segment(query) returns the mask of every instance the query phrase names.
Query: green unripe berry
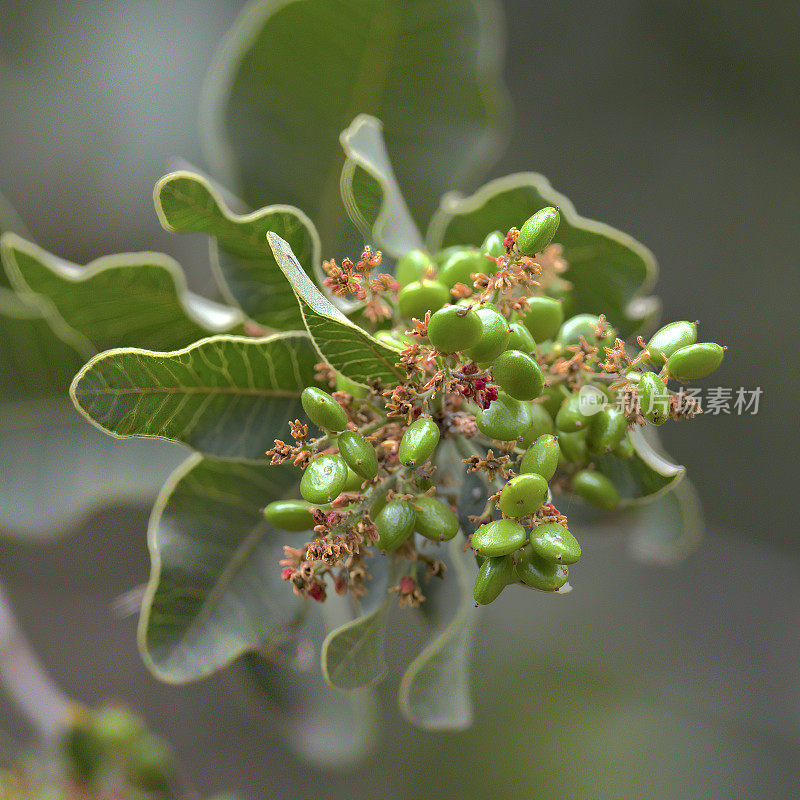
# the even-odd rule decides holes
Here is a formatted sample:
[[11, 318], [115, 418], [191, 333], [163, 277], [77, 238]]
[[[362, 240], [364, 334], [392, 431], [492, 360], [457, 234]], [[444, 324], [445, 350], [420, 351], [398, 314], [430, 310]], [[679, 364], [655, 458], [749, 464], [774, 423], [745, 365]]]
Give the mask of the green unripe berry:
[[377, 515], [374, 521], [379, 537], [375, 544], [381, 550], [390, 552], [399, 548], [410, 536], [415, 524], [415, 512], [409, 503], [401, 500], [393, 500], [385, 505]]
[[685, 321], [679, 321], [668, 324], [654, 333], [647, 345], [650, 363], [656, 367], [661, 367], [670, 356], [679, 349], [697, 343], [697, 323]]
[[348, 466], [348, 474], [343, 491], [346, 492], [355, 492], [360, 490], [364, 482], [364, 478], [363, 478], [355, 472]]
[[637, 388], [640, 411], [647, 420], [656, 425], [660, 425], [667, 421], [670, 410], [669, 393], [664, 383], [659, 376], [651, 372], [645, 372], [640, 379]]
[[564, 400], [568, 397], [570, 393], [567, 387], [563, 383], [544, 388], [542, 395], [542, 402], [534, 405], [540, 405], [545, 408], [550, 416], [554, 419]]
[[376, 477], [378, 470], [378, 462], [374, 448], [361, 433], [353, 431], [343, 431], [338, 438], [338, 447], [340, 453], [349, 467], [364, 479], [371, 480]]
[[525, 221], [520, 229], [517, 241], [517, 250], [521, 255], [532, 256], [543, 251], [549, 245], [557, 230], [560, 222], [560, 215], [558, 209], [554, 207], [546, 207], [541, 209]]
[[519, 400], [531, 400], [541, 395], [545, 380], [543, 372], [534, 358], [529, 355], [518, 350], [506, 350], [497, 356], [492, 366], [492, 379], [510, 396]]
[[684, 347], [674, 352], [667, 360], [667, 367], [670, 375], [679, 381], [685, 381], [703, 378], [715, 371], [722, 363], [724, 356], [724, 348], [717, 343], [700, 343]]
[[542, 558], [548, 561], [570, 565], [576, 563], [581, 557], [581, 547], [571, 532], [560, 523], [546, 523], [532, 529], [530, 536], [531, 548]]
[[[505, 238], [503, 234], [498, 230], [488, 233], [481, 246], [481, 252], [486, 255], [496, 258], [505, 254], [504, 242]], [[488, 273], [491, 269], [484, 269], [483, 271]], [[489, 261], [489, 267], [494, 266]]]
[[576, 464], [583, 464], [589, 461], [589, 453], [587, 441], [587, 430], [572, 433], [558, 432], [558, 439], [559, 447], [565, 463]]
[[430, 417], [420, 417], [407, 428], [401, 439], [398, 450], [398, 457], [401, 464], [412, 468], [418, 466], [431, 456], [439, 442], [440, 432], [439, 428]]
[[414, 249], [406, 252], [397, 262], [394, 277], [403, 287], [422, 278], [426, 271], [433, 263], [431, 257], [423, 251], [418, 249]]
[[556, 428], [560, 431], [568, 433], [572, 433], [583, 430], [588, 430], [588, 425], [590, 418], [585, 415], [583, 408], [581, 395], [578, 392], [574, 392], [567, 398], [561, 406], [556, 416], [555, 421]]
[[146, 726], [141, 718], [123, 708], [115, 707], [105, 707], [98, 711], [91, 720], [91, 726], [98, 741], [106, 747], [116, 749], [129, 746], [138, 738], [147, 732]]
[[462, 351], [477, 343], [481, 335], [483, 328], [481, 320], [475, 310], [457, 306], [446, 306], [433, 313], [429, 321], [428, 330], [428, 337], [431, 343], [439, 350], [444, 353], [451, 353], [457, 351]]
[[328, 454], [317, 457], [309, 463], [304, 472], [300, 484], [300, 492], [302, 497], [309, 502], [315, 504], [323, 504], [331, 502], [343, 491], [348, 476], [347, 465], [340, 454]]
[[527, 433], [531, 425], [531, 405], [514, 399], [503, 393], [499, 393], [498, 398], [490, 403], [488, 409], [478, 409], [476, 416], [476, 423], [479, 430], [490, 438], [500, 441], [514, 441]]
[[412, 500], [416, 513], [414, 530], [426, 538], [435, 541], [451, 540], [459, 530], [458, 518], [451, 509], [441, 502], [430, 496], [420, 495]]
[[316, 387], [306, 387], [301, 394], [301, 404], [308, 417], [314, 424], [323, 429], [336, 432], [344, 430], [347, 424], [347, 416], [341, 405], [328, 393]]
[[578, 314], [567, 319], [560, 328], [556, 340], [564, 347], [579, 344], [581, 336], [585, 339], [587, 344], [599, 347], [599, 356], [606, 357], [602, 347], [612, 347], [616, 337], [616, 333], [614, 329], [606, 324], [607, 334], [604, 339], [598, 340], [594, 329], [599, 323], [599, 317], [591, 314]]
[[527, 451], [523, 457], [520, 468], [521, 474], [532, 473], [540, 475], [548, 482], [555, 473], [558, 466], [560, 451], [558, 441], [553, 435], [545, 434], [538, 437], [535, 442]]
[[635, 449], [629, 435], [626, 435], [613, 450], [613, 454], [619, 458], [629, 459], [634, 457], [635, 453]]
[[491, 558], [486, 558], [481, 565], [476, 576], [473, 595], [476, 603], [483, 605], [493, 602], [507, 585], [514, 580], [513, 561], [509, 555]]
[[501, 492], [499, 500], [499, 507], [503, 514], [510, 517], [526, 516], [533, 513], [539, 509], [547, 496], [548, 488], [547, 480], [541, 475], [533, 473], [519, 475], [509, 480]]
[[485, 305], [478, 308], [475, 313], [479, 316], [482, 325], [481, 334], [476, 344], [469, 348], [465, 348], [465, 355], [476, 362], [491, 362], [506, 349], [510, 333], [508, 324], [504, 317], [494, 308]]
[[403, 317], [423, 319], [427, 311], [435, 312], [450, 300], [450, 289], [439, 281], [426, 279], [422, 279], [411, 283], [401, 289], [398, 296], [398, 307]]
[[474, 279], [470, 276], [474, 273], [487, 272], [487, 268], [495, 265], [482, 254], [476, 250], [462, 250], [450, 256], [440, 266], [436, 278], [450, 289], [457, 283], [462, 283], [472, 288]]
[[537, 344], [553, 338], [558, 332], [564, 320], [563, 304], [556, 299], [543, 296], [529, 297], [529, 310], [521, 320]]
[[518, 558], [515, 567], [515, 574], [520, 581], [531, 588], [543, 591], [556, 591], [566, 583], [568, 578], [568, 570], [566, 566], [543, 558], [536, 553], [532, 546], [528, 545], [522, 551]]
[[309, 504], [300, 500], [278, 500], [267, 505], [263, 512], [266, 521], [275, 528], [287, 531], [300, 531], [309, 530], [315, 526], [311, 513]]
[[472, 536], [471, 545], [474, 550], [482, 555], [491, 557], [507, 555], [512, 553], [524, 545], [527, 540], [527, 534], [524, 527], [513, 519], [502, 519], [490, 522], [479, 527]]
[[604, 475], [596, 471], [584, 469], [575, 473], [572, 482], [572, 487], [575, 493], [589, 503], [608, 510], [615, 508], [620, 503], [620, 495], [613, 483]]
[[509, 324], [510, 333], [507, 348], [509, 350], [517, 350], [530, 355], [535, 355], [537, 351], [536, 344], [532, 336], [526, 327], [521, 322], [513, 322]]
[[527, 448], [542, 435], [553, 433], [555, 429], [553, 420], [542, 405], [537, 403], [526, 404], [529, 410], [530, 418], [529, 424], [518, 439], [519, 443], [523, 448]]
[[589, 424], [587, 436], [587, 444], [592, 453], [605, 453], [614, 449], [625, 436], [627, 431], [627, 419], [620, 409], [612, 407], [605, 407], [589, 418]]
[[150, 791], [164, 791], [169, 781], [172, 763], [172, 755], [168, 744], [161, 738], [149, 733], [138, 738], [132, 745], [128, 753], [126, 768], [127, 777], [131, 784], [138, 788]]

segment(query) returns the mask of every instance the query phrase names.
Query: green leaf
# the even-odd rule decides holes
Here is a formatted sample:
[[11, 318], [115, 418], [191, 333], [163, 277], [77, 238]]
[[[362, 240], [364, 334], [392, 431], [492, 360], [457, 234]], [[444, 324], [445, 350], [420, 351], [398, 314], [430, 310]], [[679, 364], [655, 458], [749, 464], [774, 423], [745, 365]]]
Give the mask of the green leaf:
[[38, 303], [44, 311], [52, 328], [61, 339], [87, 358], [100, 351], [115, 347], [136, 346], [162, 350], [176, 349], [214, 333], [241, 331], [241, 312], [197, 296], [187, 290], [182, 270], [170, 257], [155, 253], [119, 254], [98, 259], [86, 267], [79, 267], [60, 260], [31, 243], [12, 233], [6, 233], [0, 241], [3, 262], [10, 281], [23, 301]]
[[223, 458], [263, 460], [277, 435], [286, 431], [287, 422], [296, 417], [305, 418], [299, 397], [305, 386], [316, 385], [314, 366], [319, 359], [306, 333], [280, 333], [263, 339], [228, 336], [211, 337], [184, 349], [168, 353], [157, 353], [133, 348], [107, 351], [93, 358], [75, 378], [70, 393], [76, 406], [92, 423], [116, 436], [146, 436], [167, 438], [183, 443], [201, 452]]
[[382, 123], [373, 117], [361, 114], [339, 137], [347, 158], [341, 176], [341, 187], [342, 197], [348, 214], [368, 241], [377, 245], [379, 249], [396, 258], [413, 249], [424, 248], [424, 242], [411, 215], [395, 178], [383, 139]]
[[564, 246], [564, 257], [569, 266], [563, 277], [574, 284], [567, 313], [604, 313], [623, 335], [627, 336], [655, 320], [659, 307], [657, 299], [644, 296], [654, 285], [657, 275], [657, 264], [651, 252], [631, 237], [605, 224], [581, 217], [567, 198], [553, 189], [545, 177], [536, 173], [519, 173], [492, 181], [467, 198], [452, 194], [445, 197], [431, 222], [428, 236], [431, 249], [458, 244], [480, 244], [487, 233], [496, 229], [505, 232], [512, 227], [520, 227], [526, 219], [542, 207], [554, 205], [560, 208], [561, 222], [554, 241]]
[[266, 239], [267, 231], [274, 231], [289, 242], [304, 270], [309, 274], [319, 267], [320, 249], [318, 236], [313, 224], [303, 212], [289, 206], [270, 206], [246, 215], [233, 214], [206, 178], [181, 170], [159, 180], [154, 193], [156, 209], [163, 226], [168, 230], [207, 233], [212, 237], [212, 262], [220, 285], [230, 302], [242, 309], [246, 315], [260, 325], [281, 330], [297, 329], [302, 326], [302, 320], [292, 291], [278, 267]]
[[268, 238], [278, 264], [294, 290], [306, 328], [322, 358], [335, 369], [353, 381], [363, 384], [379, 379], [385, 387], [393, 387], [404, 377], [402, 372], [396, 365], [397, 351], [383, 344], [352, 322], [326, 298], [322, 294], [304, 272], [287, 243], [274, 233], [269, 233]]
[[202, 127], [207, 158], [216, 177], [228, 186], [241, 187], [245, 199], [254, 207], [277, 200], [301, 207], [318, 223], [324, 247], [336, 251], [341, 230], [341, 211], [338, 182], [343, 160], [337, 141], [338, 134], [361, 112], [384, 119], [388, 152], [417, 222], [427, 221], [443, 191], [465, 187], [491, 164], [506, 140], [509, 116], [505, 91], [501, 83], [503, 32], [499, 6], [486, 0], [449, 0], [421, 5], [411, 0], [346, 0], [333, 4], [325, 0], [262, 0], [248, 6], [221, 45], [210, 73], [204, 97]]
[[27, 400], [0, 406], [3, 420], [3, 435], [0, 439], [0, 469], [4, 478], [0, 482], [0, 532], [15, 537], [36, 538], [63, 535], [71, 531], [93, 513], [106, 506], [125, 503], [152, 503], [169, 474], [185, 459], [185, 449], [164, 441], [141, 440], [125, 442], [109, 437], [81, 419], [67, 399], [66, 392], [62, 400]]
[[469, 655], [476, 618], [472, 595], [475, 567], [471, 551], [463, 552], [461, 537], [457, 537], [448, 544], [449, 565], [453, 571], [448, 574], [448, 579], [456, 578], [459, 590], [459, 599], [455, 615], [446, 627], [420, 654], [408, 667], [401, 681], [399, 692], [399, 706], [404, 717], [413, 724], [425, 730], [460, 730], [469, 726], [474, 715], [469, 688]]
[[309, 534], [291, 534], [269, 527], [261, 510], [271, 501], [297, 495], [300, 472], [289, 466], [259, 466], [205, 459], [195, 454], [177, 469], [163, 489], [154, 508], [147, 535], [153, 567], [140, 621], [140, 648], [146, 663], [159, 678], [169, 683], [183, 683], [210, 675], [246, 652], [272, 643], [296, 627], [304, 603], [280, 577], [284, 545], [299, 545]]

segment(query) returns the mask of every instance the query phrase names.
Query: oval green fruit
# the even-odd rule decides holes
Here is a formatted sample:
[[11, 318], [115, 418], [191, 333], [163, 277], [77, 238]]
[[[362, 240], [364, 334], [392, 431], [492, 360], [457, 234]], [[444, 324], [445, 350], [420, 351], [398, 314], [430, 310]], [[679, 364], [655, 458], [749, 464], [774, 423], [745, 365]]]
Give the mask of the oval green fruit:
[[587, 441], [587, 430], [571, 433], [559, 432], [557, 437], [561, 453], [565, 463], [572, 464], [585, 464], [589, 459], [589, 453]]
[[527, 534], [525, 528], [513, 519], [502, 519], [490, 522], [479, 527], [472, 536], [471, 545], [474, 550], [482, 555], [492, 557], [510, 554], [524, 545], [527, 540]]
[[476, 603], [483, 605], [493, 602], [507, 585], [514, 580], [514, 569], [511, 557], [507, 555], [485, 559], [481, 565], [476, 576], [473, 595]]
[[661, 425], [669, 419], [670, 408], [669, 393], [664, 383], [659, 376], [651, 372], [647, 372], [642, 375], [638, 383], [637, 389], [640, 411], [647, 420], [656, 425]]
[[510, 331], [507, 321], [495, 308], [485, 305], [477, 308], [475, 313], [479, 316], [482, 325], [481, 334], [476, 344], [469, 348], [465, 348], [465, 355], [476, 362], [491, 362], [507, 348]]
[[423, 251], [418, 249], [414, 249], [406, 252], [397, 262], [394, 275], [395, 279], [403, 286], [407, 285], [422, 278], [426, 271], [433, 263], [431, 257]]
[[517, 250], [521, 255], [532, 256], [543, 251], [549, 245], [557, 230], [560, 222], [560, 215], [557, 207], [546, 207], [541, 209], [525, 221], [519, 231], [517, 242]]
[[[505, 255], [505, 250], [504, 243], [505, 237], [499, 230], [495, 230], [487, 235], [482, 244], [480, 249], [483, 254], [496, 258]], [[489, 262], [489, 266], [493, 269], [495, 265]], [[483, 271], [488, 273], [491, 269], [484, 269]]]
[[608, 510], [615, 508], [620, 503], [620, 495], [613, 483], [604, 475], [596, 471], [584, 469], [575, 473], [572, 480], [572, 487], [575, 493], [589, 503]]
[[301, 404], [306, 414], [313, 423], [322, 429], [336, 432], [343, 431], [347, 424], [347, 416], [341, 405], [328, 393], [316, 387], [306, 387], [301, 394]]
[[478, 409], [476, 416], [476, 423], [479, 430], [490, 438], [500, 441], [514, 441], [528, 432], [531, 425], [531, 405], [514, 399], [503, 393], [499, 393], [498, 398], [490, 403], [488, 409]]
[[609, 452], [615, 448], [625, 436], [627, 432], [627, 420], [622, 411], [614, 407], [605, 407], [590, 417], [587, 436], [587, 443], [591, 452], [599, 454]]
[[553, 420], [542, 405], [537, 403], [528, 403], [527, 406], [529, 410], [530, 418], [530, 422], [518, 439], [519, 443], [523, 448], [527, 448], [542, 435], [553, 433], [555, 429]]
[[521, 322], [513, 322], [509, 324], [510, 333], [507, 348], [509, 350], [517, 350], [530, 355], [535, 355], [537, 350], [535, 341], [526, 327]]
[[545, 377], [536, 360], [531, 356], [518, 350], [506, 350], [498, 355], [494, 361], [491, 370], [493, 380], [510, 396], [519, 400], [531, 400], [540, 396], [544, 387]]
[[528, 545], [522, 551], [515, 566], [515, 574], [521, 582], [532, 588], [543, 591], [556, 591], [566, 583], [568, 578], [568, 570], [565, 565], [544, 559], [536, 553], [532, 546]]
[[338, 447], [340, 453], [349, 467], [364, 479], [371, 480], [376, 477], [378, 470], [378, 462], [374, 448], [361, 433], [353, 431], [343, 431], [338, 438]]
[[428, 328], [428, 337], [431, 343], [439, 350], [444, 353], [451, 353], [457, 351], [462, 351], [477, 343], [483, 330], [481, 319], [475, 310], [456, 305], [439, 308], [430, 318]]
[[343, 489], [344, 492], [353, 492], [360, 491], [365, 479], [354, 471], [348, 465], [348, 473], [344, 488]]
[[348, 475], [347, 465], [340, 454], [328, 454], [317, 457], [308, 464], [303, 474], [300, 484], [300, 492], [302, 497], [310, 503], [319, 504], [329, 503], [343, 491]]
[[542, 402], [534, 405], [542, 405], [547, 411], [550, 416], [554, 419], [563, 402], [570, 394], [569, 389], [562, 383], [560, 383], [549, 387], [545, 387], [542, 394]]
[[558, 466], [560, 451], [558, 440], [549, 433], [539, 436], [523, 457], [520, 468], [521, 474], [532, 473], [540, 475], [548, 482], [555, 473]]
[[647, 345], [650, 363], [656, 367], [661, 367], [670, 356], [679, 349], [697, 342], [697, 327], [696, 323], [685, 321], [677, 321], [663, 327], [654, 333]]
[[528, 473], [519, 475], [509, 480], [501, 492], [499, 500], [499, 506], [502, 513], [510, 517], [526, 516], [535, 512], [539, 509], [547, 496], [548, 488], [547, 480], [541, 475], [536, 473]]
[[555, 421], [556, 428], [560, 431], [567, 433], [572, 433], [584, 430], [588, 430], [588, 426], [590, 419], [584, 412], [583, 401], [579, 392], [574, 392], [567, 398], [561, 406], [556, 416]]
[[409, 503], [401, 500], [393, 500], [385, 505], [377, 516], [374, 521], [379, 537], [375, 545], [381, 550], [390, 552], [399, 548], [409, 537], [414, 527], [415, 519], [415, 512]]
[[279, 500], [268, 504], [263, 512], [266, 521], [275, 528], [287, 531], [299, 531], [310, 530], [315, 524], [311, 515], [309, 503], [299, 500]]
[[450, 289], [457, 283], [462, 283], [469, 287], [473, 287], [474, 279], [470, 276], [474, 273], [487, 272], [488, 268], [495, 265], [486, 258], [483, 254], [476, 250], [462, 250], [450, 256], [440, 266], [436, 278]]
[[567, 319], [560, 328], [556, 340], [564, 347], [579, 344], [581, 335], [586, 341], [588, 345], [600, 347], [599, 356], [604, 357], [603, 346], [612, 347], [616, 338], [616, 331], [611, 327], [606, 325], [608, 332], [605, 338], [601, 340], [597, 339], [594, 328], [599, 322], [599, 317], [591, 314], [578, 314]]
[[402, 315], [407, 318], [423, 319], [427, 311], [435, 312], [450, 300], [450, 289], [439, 281], [426, 279], [422, 279], [411, 283], [401, 289], [398, 296], [398, 307]]
[[435, 541], [451, 540], [459, 530], [458, 518], [451, 509], [441, 502], [430, 496], [420, 495], [412, 501], [415, 507], [416, 514], [414, 530], [426, 538]]
[[724, 356], [724, 348], [715, 343], [700, 343], [684, 347], [674, 352], [667, 360], [667, 366], [670, 376], [681, 381], [685, 381], [703, 378], [715, 371], [722, 363]]
[[581, 547], [571, 532], [564, 525], [557, 523], [546, 523], [532, 529], [530, 536], [531, 547], [540, 557], [548, 561], [570, 565], [576, 563], [581, 557]]
[[400, 463], [408, 467], [415, 467], [427, 460], [432, 454], [438, 444], [440, 436], [440, 429], [430, 417], [420, 417], [407, 428], [401, 439], [398, 450], [398, 456]]
[[521, 320], [537, 344], [553, 338], [558, 332], [564, 320], [563, 304], [559, 300], [544, 296], [529, 297], [529, 310]]

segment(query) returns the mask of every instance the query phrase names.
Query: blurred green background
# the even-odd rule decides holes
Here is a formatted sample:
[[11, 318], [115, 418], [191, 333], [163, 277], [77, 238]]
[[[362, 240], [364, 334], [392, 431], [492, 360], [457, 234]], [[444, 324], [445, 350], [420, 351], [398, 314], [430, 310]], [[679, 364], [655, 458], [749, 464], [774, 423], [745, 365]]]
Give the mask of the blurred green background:
[[[691, 798], [795, 796], [800, 775], [800, 579], [797, 574], [796, 456], [794, 323], [798, 315], [798, 176], [800, 172], [800, 8], [796, 3], [690, 2], [541, 3], [504, 0], [509, 43], [506, 77], [517, 114], [510, 146], [490, 177], [521, 170], [539, 170], [585, 214], [628, 232], [654, 250], [662, 269], [658, 285], [666, 319], [700, 319], [707, 336], [730, 346], [718, 385], [764, 389], [758, 415], [722, 415], [664, 427], [663, 438], [674, 458], [687, 466], [705, 508], [710, 534], [689, 563], [669, 568], [638, 565], [627, 554], [624, 538], [611, 529], [588, 537], [571, 595], [549, 598], [513, 591], [483, 610], [473, 669], [477, 724], [466, 734], [423, 735], [400, 722], [393, 694], [412, 628], [402, 629], [383, 699], [387, 714], [379, 762], [342, 776], [309, 767], [286, 750], [274, 720], [262, 715], [234, 672], [185, 689], [160, 686], [145, 671], [135, 650], [134, 619], [117, 620], [109, 609], [115, 596], [146, 580], [145, 510], [104, 511], [68, 539], [36, 546], [0, 541], [1, 571], [31, 638], [55, 677], [76, 697], [89, 701], [115, 696], [142, 708], [156, 730], [170, 737], [203, 792], [232, 786], [250, 797], [317, 798], [322, 792], [364, 797], [482, 797]], [[213, 291], [204, 240], [164, 234], [152, 209], [151, 188], [177, 155], [202, 166], [196, 123], [200, 88], [214, 48], [243, 5], [239, 2], [35, 0], [24, 5], [0, 2], [0, 187], [41, 246], [78, 263], [120, 250], [161, 249], [181, 261], [195, 291]], [[23, 732], [12, 710], [1, 703], [0, 728]]]

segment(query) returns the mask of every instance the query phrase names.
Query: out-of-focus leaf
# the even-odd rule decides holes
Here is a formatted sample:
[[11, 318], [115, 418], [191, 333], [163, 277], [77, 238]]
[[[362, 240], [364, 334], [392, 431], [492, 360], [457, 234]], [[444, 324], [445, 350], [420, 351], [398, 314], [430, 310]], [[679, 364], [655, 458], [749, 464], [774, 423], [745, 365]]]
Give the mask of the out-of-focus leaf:
[[84, 268], [62, 261], [15, 234], [7, 233], [0, 240], [3, 262], [10, 281], [24, 302], [32, 298], [41, 307], [55, 333], [64, 341], [87, 358], [99, 351], [115, 347], [134, 346], [163, 350], [177, 349], [214, 333], [241, 331], [241, 312], [207, 300], [187, 291], [181, 268], [170, 257], [155, 253], [119, 254], [98, 259]]
[[386, 388], [396, 385], [403, 376], [402, 372], [396, 365], [397, 351], [383, 344], [352, 322], [328, 300], [322, 294], [304, 272], [287, 243], [274, 233], [269, 233], [268, 237], [278, 264], [293, 288], [302, 313], [305, 325], [323, 359], [339, 372], [354, 381], [365, 385], [372, 380], [380, 380]]
[[292, 630], [302, 613], [303, 602], [281, 578], [280, 561], [284, 545], [298, 545], [308, 534], [288, 534], [270, 527], [261, 510], [271, 501], [297, 495], [300, 472], [291, 466], [259, 466], [213, 460], [193, 455], [177, 470], [164, 487], [153, 510], [148, 533], [152, 570], [140, 622], [140, 648], [147, 664], [160, 679], [172, 683], [183, 683], [210, 675], [244, 653], [275, 642]]
[[333, 5], [325, 0], [263, 0], [249, 4], [221, 46], [211, 70], [204, 97], [202, 126], [207, 159], [221, 182], [242, 190], [244, 199], [255, 207], [278, 200], [301, 207], [317, 222], [325, 248], [336, 250], [341, 230], [341, 210], [338, 185], [343, 159], [336, 138], [359, 113], [373, 114], [385, 121], [387, 149], [417, 222], [427, 220], [444, 190], [464, 188], [490, 165], [507, 139], [509, 113], [501, 79], [503, 34], [499, 6], [491, 0], [444, 0], [432, 3], [403, 0], [344, 0]]
[[443, 630], [408, 667], [401, 681], [399, 692], [399, 706], [404, 717], [413, 724], [425, 730], [459, 730], [470, 726], [473, 716], [473, 708], [469, 690], [469, 656], [476, 617], [472, 595], [475, 566], [471, 551], [462, 552], [462, 537], [457, 537], [448, 544], [448, 579], [456, 579], [459, 589], [459, 598], [454, 616]]
[[208, 180], [199, 175], [183, 171], [167, 175], [157, 183], [154, 194], [156, 208], [163, 225], [167, 230], [208, 233], [212, 238], [211, 247], [212, 262], [220, 285], [230, 302], [241, 308], [248, 317], [260, 325], [281, 330], [302, 328], [302, 319], [293, 293], [277, 265], [266, 238], [267, 231], [274, 231], [288, 242], [304, 270], [311, 275], [316, 269], [319, 277], [319, 239], [313, 224], [303, 212], [290, 206], [273, 205], [246, 215], [237, 215], [230, 210]]
[[428, 237], [432, 249], [459, 244], [479, 244], [491, 230], [507, 231], [512, 227], [520, 227], [526, 219], [542, 207], [553, 205], [560, 208], [561, 222], [554, 241], [564, 246], [564, 257], [570, 267], [563, 276], [573, 284], [566, 312], [572, 314], [581, 312], [605, 314], [622, 335], [626, 336], [653, 322], [658, 312], [658, 300], [644, 295], [653, 288], [657, 275], [657, 264], [651, 252], [628, 235], [605, 224], [581, 217], [567, 198], [555, 190], [543, 176], [535, 173], [519, 173], [492, 181], [467, 198], [452, 193], [445, 197], [431, 222]]
[[199, 451], [216, 457], [261, 460], [277, 435], [288, 431], [287, 422], [297, 417], [305, 418], [299, 398], [304, 387], [318, 384], [313, 376], [318, 357], [306, 332], [280, 333], [263, 339], [227, 336], [211, 337], [182, 350], [169, 353], [158, 353], [137, 349], [120, 349], [102, 353], [90, 361], [75, 378], [70, 392], [76, 407], [93, 423], [116, 436], [141, 436], [160, 437], [182, 442]]
[[410, 250], [424, 247], [423, 239], [410, 213], [394, 174], [384, 143], [381, 122], [370, 115], [360, 115], [339, 137], [347, 158], [341, 176], [341, 190], [344, 203], [349, 216], [369, 242], [395, 258]]

